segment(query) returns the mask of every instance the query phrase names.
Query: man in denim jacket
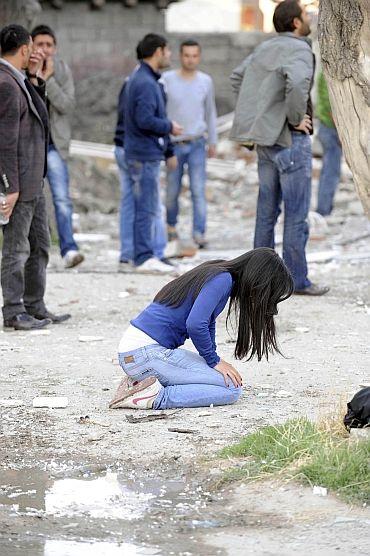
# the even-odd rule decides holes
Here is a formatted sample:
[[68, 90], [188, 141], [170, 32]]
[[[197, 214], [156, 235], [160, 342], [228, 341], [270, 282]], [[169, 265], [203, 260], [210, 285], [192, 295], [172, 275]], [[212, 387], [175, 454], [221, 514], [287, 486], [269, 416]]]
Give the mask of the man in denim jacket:
[[284, 203], [283, 259], [291, 272], [295, 283], [295, 293], [306, 295], [324, 295], [330, 288], [317, 286], [309, 280], [305, 249], [309, 233], [307, 221], [311, 194], [312, 155], [310, 136], [312, 132], [312, 106], [310, 96], [314, 72], [314, 57], [308, 37], [310, 30], [308, 15], [297, 0], [283, 0], [275, 10], [273, 21], [278, 35], [258, 46], [255, 50], [231, 75], [232, 85], [238, 96], [231, 136], [233, 140], [248, 146], [257, 145], [258, 171], [260, 184], [257, 211], [254, 247], [275, 247], [274, 228], [281, 210], [280, 205]]

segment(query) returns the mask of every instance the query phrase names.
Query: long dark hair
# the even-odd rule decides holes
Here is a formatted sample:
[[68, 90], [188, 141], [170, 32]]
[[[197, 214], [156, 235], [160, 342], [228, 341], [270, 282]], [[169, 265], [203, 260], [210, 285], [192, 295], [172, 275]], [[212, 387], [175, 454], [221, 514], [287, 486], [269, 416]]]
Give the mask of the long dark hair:
[[173, 307], [178, 307], [183, 303], [189, 294], [195, 300], [205, 283], [215, 276], [223, 272], [229, 272], [233, 278], [233, 283], [227, 317], [227, 324], [233, 313], [237, 329], [237, 338], [234, 354], [236, 359], [252, 359], [256, 354], [259, 361], [275, 351], [281, 353], [277, 344], [274, 317], [277, 313], [277, 304], [291, 296], [294, 288], [292, 276], [282, 260], [273, 249], [263, 247], [255, 249], [229, 261], [221, 260], [207, 261], [165, 285], [154, 298], [155, 302]]

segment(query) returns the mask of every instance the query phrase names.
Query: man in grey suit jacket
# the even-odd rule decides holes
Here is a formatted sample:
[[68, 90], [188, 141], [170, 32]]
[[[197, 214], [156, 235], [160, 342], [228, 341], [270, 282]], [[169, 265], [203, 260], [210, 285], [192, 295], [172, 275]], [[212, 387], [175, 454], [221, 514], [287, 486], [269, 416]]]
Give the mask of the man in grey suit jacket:
[[48, 153], [48, 168], [47, 177], [50, 185], [54, 206], [61, 254], [66, 268], [74, 267], [83, 261], [84, 257], [80, 251], [73, 236], [72, 218], [73, 207], [69, 191], [69, 175], [67, 162], [71, 137], [71, 118], [75, 105], [74, 83], [71, 70], [68, 66], [57, 54], [57, 44], [55, 32], [48, 25], [38, 25], [31, 33], [35, 49], [41, 49], [45, 57], [42, 76], [46, 83], [47, 104], [50, 124], [50, 135]]
[[[0, 207], [1, 212], [9, 219], [9, 223], [3, 226], [3, 242], [1, 272], [1, 282], [3, 297], [3, 309], [4, 327], [25, 330], [42, 328], [52, 322], [57, 323], [67, 319], [70, 315], [57, 316], [48, 311], [44, 302], [49, 245], [49, 234], [43, 189], [43, 181], [47, 168], [47, 152], [49, 128], [47, 111], [43, 98], [45, 94], [45, 83], [36, 76], [43, 62], [43, 54], [33, 50], [32, 38], [26, 29], [16, 24], [3, 28], [0, 33], [1, 56], [0, 61], [0, 157], [1, 177], [0, 184], [7, 195]], [[23, 72], [24, 68], [28, 70], [28, 78]]]

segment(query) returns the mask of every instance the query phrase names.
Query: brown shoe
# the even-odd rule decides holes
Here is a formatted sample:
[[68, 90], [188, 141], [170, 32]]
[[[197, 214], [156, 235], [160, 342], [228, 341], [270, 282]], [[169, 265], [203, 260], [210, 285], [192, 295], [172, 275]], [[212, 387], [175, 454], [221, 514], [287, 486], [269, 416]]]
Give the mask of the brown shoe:
[[299, 290], [295, 290], [294, 293], [296, 295], [317, 296], [321, 296], [326, 294], [330, 289], [329, 287], [325, 286], [319, 286], [316, 284], [312, 283], [311, 285], [303, 289]]
[[109, 404], [109, 409], [115, 409], [120, 408], [120, 403], [128, 397], [148, 387], [155, 383], [156, 377], [152, 376], [147, 378], [142, 381], [133, 381], [129, 377], [125, 376], [119, 385], [115, 395]]

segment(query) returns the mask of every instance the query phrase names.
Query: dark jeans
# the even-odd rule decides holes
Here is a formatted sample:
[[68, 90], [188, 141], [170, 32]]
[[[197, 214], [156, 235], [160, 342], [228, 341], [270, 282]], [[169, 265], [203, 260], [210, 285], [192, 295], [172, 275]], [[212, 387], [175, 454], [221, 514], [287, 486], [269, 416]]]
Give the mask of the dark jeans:
[[140, 265], [150, 258], [154, 257], [154, 245], [155, 223], [158, 207], [160, 161], [143, 161], [127, 159], [127, 169], [132, 191], [134, 192], [135, 208], [134, 233], [134, 261], [135, 265]]
[[48, 255], [50, 244], [50, 239], [46, 209], [45, 199], [42, 195], [31, 201], [18, 201], [15, 206], [9, 222], [3, 229], [3, 241], [1, 271], [1, 282], [4, 304], [2, 309], [4, 320], [10, 319], [18, 314], [26, 311], [30, 314], [42, 313], [46, 310], [44, 302], [44, 297], [46, 281], [46, 269], [48, 261]]
[[305, 248], [309, 233], [307, 219], [309, 209], [311, 193], [312, 153], [310, 137], [298, 132], [292, 132], [292, 146], [288, 148], [283, 148], [277, 145], [257, 148], [258, 159], [259, 193], [258, 199], [254, 247], [275, 247], [274, 236], [274, 228], [278, 217], [281, 211], [280, 204], [284, 202], [284, 219], [283, 258], [294, 279], [295, 289], [302, 289], [308, 287], [311, 283], [307, 276], [307, 265], [305, 253]]
[[335, 193], [340, 180], [342, 147], [335, 127], [331, 128], [326, 126], [320, 122], [318, 136], [323, 148], [323, 152], [322, 167], [319, 182], [318, 193], [317, 212], [324, 216], [328, 215], [332, 212]]

